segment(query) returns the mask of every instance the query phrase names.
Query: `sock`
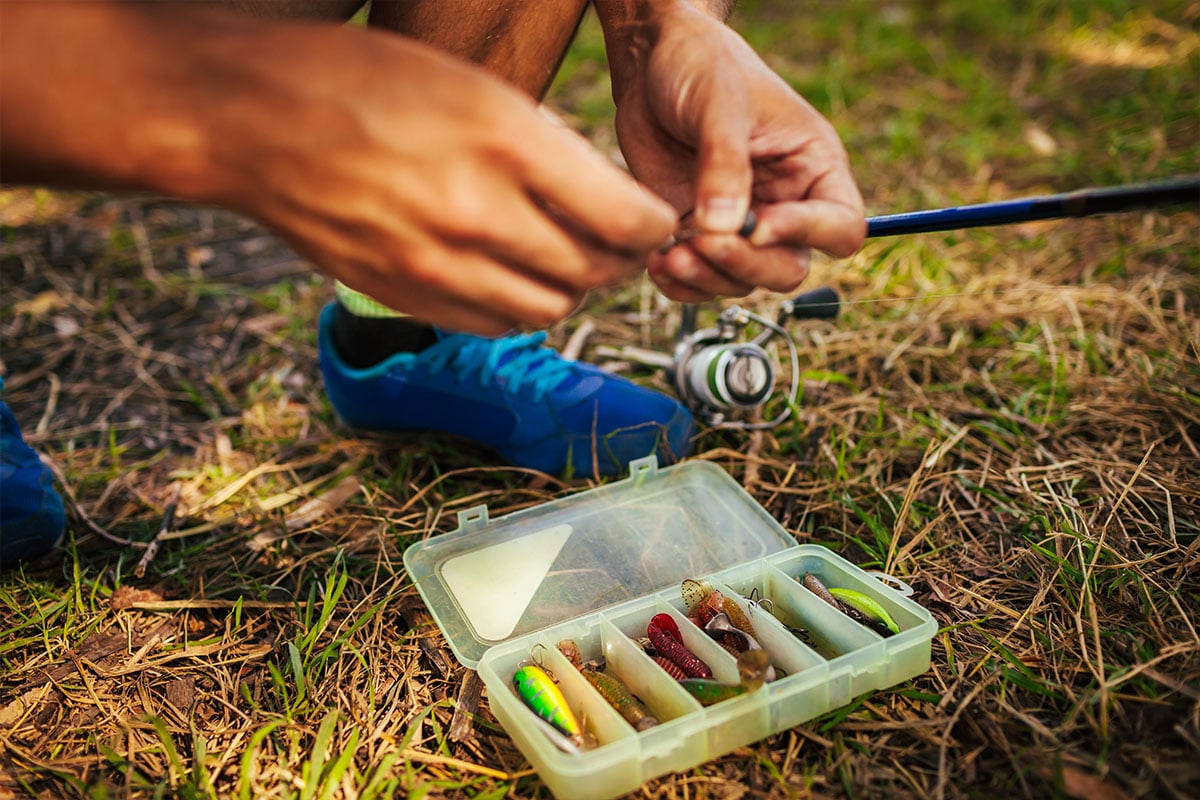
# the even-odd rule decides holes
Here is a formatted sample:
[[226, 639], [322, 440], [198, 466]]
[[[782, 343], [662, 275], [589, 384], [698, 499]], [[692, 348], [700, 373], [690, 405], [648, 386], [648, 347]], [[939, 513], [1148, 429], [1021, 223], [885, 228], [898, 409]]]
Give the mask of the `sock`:
[[332, 332], [334, 344], [340, 356], [349, 366], [359, 369], [370, 367], [397, 353], [406, 352], [418, 352], [437, 342], [439, 337], [432, 325], [406, 316], [372, 317], [356, 315], [349, 310], [339, 301], [336, 305]]

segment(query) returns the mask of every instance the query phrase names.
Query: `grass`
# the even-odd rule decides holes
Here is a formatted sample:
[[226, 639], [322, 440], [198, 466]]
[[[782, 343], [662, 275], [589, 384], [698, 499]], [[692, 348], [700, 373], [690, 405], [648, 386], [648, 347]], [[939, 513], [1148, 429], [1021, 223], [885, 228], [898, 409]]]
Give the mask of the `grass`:
[[[360, 798], [546, 796], [545, 790], [483, 702], [455, 716], [470, 682], [424, 611], [400, 560], [407, 544], [454, 528], [456, 511], [486, 502], [493, 517], [585, 489], [589, 484], [510, 469], [472, 445], [417, 437], [389, 443], [350, 438], [334, 419], [317, 377], [313, 322], [331, 287], [267, 234], [239, 217], [157, 200], [7, 190], [0, 211], [0, 328], [7, 400], [37, 448], [52, 460], [72, 501], [68, 550], [0, 579], [0, 797]], [[877, 240], [847, 261], [816, 260], [810, 285], [834, 284], [846, 299], [839, 321], [795, 324], [805, 382], [794, 421], [761, 437], [705, 430], [693, 455], [725, 467], [801, 542], [820, 542], [862, 565], [902, 576], [940, 624], [928, 673], [641, 790], [646, 797], [1190, 797], [1200, 792], [1200, 583], [1195, 579], [1200, 538], [1200, 213], [1186, 209]], [[1008, 5], [742, 1], [733, 24], [841, 131], [872, 214], [1196, 173], [1200, 164], [1200, 41], [1195, 4], [1029, 1]], [[596, 323], [583, 357], [603, 361], [601, 347], [667, 347], [679, 312], [638, 283], [599, 294], [580, 315], [550, 332], [559, 346], [584, 320]], [[598, 30], [587, 24], [549, 103], [604, 150], [614, 148]], [[182, 519], [138, 578], [136, 570], [176, 488]], [[777, 299], [762, 293], [743, 302], [770, 314]], [[665, 389], [660, 376], [629, 367], [634, 378]]]

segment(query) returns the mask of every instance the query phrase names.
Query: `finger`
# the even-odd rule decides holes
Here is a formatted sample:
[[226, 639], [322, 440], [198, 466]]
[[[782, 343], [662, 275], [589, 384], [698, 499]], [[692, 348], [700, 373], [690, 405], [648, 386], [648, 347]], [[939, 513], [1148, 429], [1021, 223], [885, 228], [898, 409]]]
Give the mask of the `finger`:
[[863, 214], [841, 204], [818, 200], [779, 203], [760, 209], [758, 227], [749, 239], [751, 243], [758, 246], [778, 245], [809, 246], [839, 257], [846, 257], [853, 254], [865, 240], [866, 222]]
[[470, 213], [450, 214], [448, 218], [430, 220], [430, 225], [437, 225], [446, 238], [464, 249], [475, 249], [550, 283], [555, 283], [576, 291], [584, 291], [630, 278], [642, 270], [645, 263], [644, 255], [623, 249], [617, 250], [601, 245], [549, 211], [539, 207], [526, 196], [506, 197], [503, 191], [494, 195], [499, 198], [485, 203], [486, 207]]
[[[715, 296], [741, 297], [752, 291], [753, 285], [734, 277], [735, 273], [727, 272], [710, 262], [693, 246], [699, 239], [713, 237], [698, 237], [688, 245], [676, 246], [663, 255], [662, 273], [676, 283], [690, 288], [699, 292]], [[750, 249], [745, 244], [741, 243], [741, 248]]]
[[543, 134], [522, 151], [530, 156], [524, 166], [532, 194], [553, 208], [555, 212], [594, 238], [597, 243], [615, 249], [645, 254], [658, 246], [673, 232], [677, 213], [668, 203], [652, 194], [630, 176], [606, 160], [579, 134], [543, 123], [538, 129]]
[[[739, 229], [749, 208], [752, 182], [752, 173], [749, 148], [749, 116], [745, 111], [743, 101], [729, 107], [711, 102], [702, 119], [697, 157], [696, 192], [696, 221], [702, 231], [720, 233], [734, 233]], [[726, 93], [731, 98], [737, 93]]]
[[701, 303], [715, 299], [716, 295], [711, 293], [703, 292], [676, 281], [661, 267], [665, 258], [658, 256], [652, 259], [647, 271], [648, 275], [664, 296], [675, 301], [687, 303]]
[[866, 222], [861, 199], [856, 186], [848, 174], [840, 173], [831, 175], [814, 185], [808, 199], [770, 204], [758, 209], [758, 224], [750, 239], [751, 243], [758, 246], [782, 244], [813, 247], [838, 257], [849, 257], [862, 246], [866, 235]]
[[539, 328], [554, 324], [572, 312], [578, 305], [584, 294], [524, 273], [519, 269], [472, 250], [455, 251], [440, 249], [411, 261], [393, 277], [377, 269], [371, 277], [373, 285], [362, 288], [349, 281], [344, 281], [390, 307], [425, 318], [433, 311], [447, 315], [446, 306], [457, 304], [463, 308], [465, 317], [484, 317], [504, 322], [505, 329], [516, 325]]
[[720, 237], [710, 236], [697, 237], [689, 243], [704, 259], [716, 269], [740, 283], [748, 286], [761, 287], [777, 292], [788, 292], [793, 290], [807, 277], [811, 260], [809, 248], [790, 245], [755, 247], [742, 238], [725, 235]]

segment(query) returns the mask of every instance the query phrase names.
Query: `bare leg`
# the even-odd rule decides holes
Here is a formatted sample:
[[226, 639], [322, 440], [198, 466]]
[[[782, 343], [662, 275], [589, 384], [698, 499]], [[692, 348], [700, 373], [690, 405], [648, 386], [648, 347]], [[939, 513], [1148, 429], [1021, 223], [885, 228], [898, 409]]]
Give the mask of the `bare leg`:
[[375, 0], [372, 5], [370, 24], [393, 29], [480, 65], [540, 99], [549, 87], [573, 39], [589, 0], [522, 0], [501, 4], [484, 0], [459, 0], [449, 3], [444, 0]]
[[[522, 0], [501, 4], [484, 0], [374, 0], [371, 4], [370, 25], [396, 31], [480, 65], [539, 99], [549, 87], [575, 35], [589, 0]], [[346, 20], [365, 4], [362, 0], [218, 0], [223, 6], [258, 16], [280, 18]]]

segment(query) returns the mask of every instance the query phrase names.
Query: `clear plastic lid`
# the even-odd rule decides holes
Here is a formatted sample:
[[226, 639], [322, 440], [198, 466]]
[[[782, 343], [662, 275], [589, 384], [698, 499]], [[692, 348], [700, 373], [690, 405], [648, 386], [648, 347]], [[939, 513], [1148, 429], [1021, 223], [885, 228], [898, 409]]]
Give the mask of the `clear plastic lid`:
[[631, 462], [629, 478], [489, 521], [486, 505], [460, 512], [458, 530], [411, 545], [404, 554], [405, 567], [456, 656], [466, 666], [474, 668], [490, 646], [558, 623], [675, 585], [686, 579], [775, 553], [794, 544], [792, 537], [719, 466], [699, 460], [660, 469], [654, 456]]

